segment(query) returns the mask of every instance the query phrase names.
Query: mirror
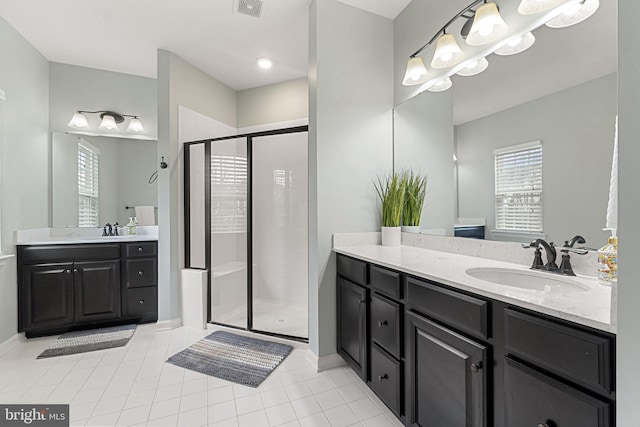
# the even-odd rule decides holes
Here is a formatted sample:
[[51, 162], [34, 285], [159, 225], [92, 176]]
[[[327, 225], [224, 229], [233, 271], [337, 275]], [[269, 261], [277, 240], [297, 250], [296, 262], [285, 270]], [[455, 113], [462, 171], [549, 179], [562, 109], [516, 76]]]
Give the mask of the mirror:
[[[52, 137], [52, 166], [51, 170], [52, 214], [52, 227], [102, 226], [106, 223], [126, 225], [129, 217], [135, 216], [134, 206], [157, 206], [157, 173], [157, 141], [95, 136], [53, 132]], [[86, 193], [97, 187], [97, 195], [79, 197], [79, 180], [85, 184]], [[79, 164], [79, 157], [88, 165], [84, 169]], [[97, 174], [92, 174], [95, 164], [97, 162]], [[85, 208], [82, 212], [78, 207], [81, 202]], [[78, 222], [81, 216], [83, 223]], [[79, 174], [79, 167], [83, 169]]]
[[494, 149], [540, 140], [543, 147], [543, 176], [542, 201], [544, 238], [559, 244], [577, 234], [583, 235], [591, 247], [601, 246], [609, 234], [601, 230], [605, 226], [617, 108], [617, 1], [601, 2], [600, 9], [586, 21], [568, 28], [554, 29], [543, 26], [535, 30], [536, 43], [529, 50], [513, 56], [488, 55], [489, 68], [481, 74], [470, 77], [453, 76], [453, 89], [442, 93], [423, 92], [394, 108], [394, 168], [399, 169], [410, 167], [428, 173], [430, 180], [421, 227], [437, 234], [453, 235], [456, 218], [485, 219], [485, 239], [530, 242], [532, 235], [495, 232]]

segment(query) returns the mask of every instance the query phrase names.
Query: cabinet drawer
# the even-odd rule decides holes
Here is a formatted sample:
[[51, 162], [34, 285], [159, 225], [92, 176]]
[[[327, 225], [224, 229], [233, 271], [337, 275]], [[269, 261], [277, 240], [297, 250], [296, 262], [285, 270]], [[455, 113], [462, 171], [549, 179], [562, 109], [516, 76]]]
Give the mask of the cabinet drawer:
[[125, 247], [126, 258], [137, 257], [147, 257], [156, 255], [156, 242], [137, 242], [135, 243], [126, 243]]
[[446, 289], [428, 282], [407, 277], [407, 285], [406, 304], [421, 312], [463, 331], [482, 337], [487, 338], [489, 334], [488, 327], [488, 314], [489, 302], [484, 300]]
[[519, 363], [506, 357], [505, 371], [506, 426], [546, 426], [579, 427], [611, 427], [611, 412], [610, 404], [590, 396]]
[[390, 297], [396, 299], [401, 299], [400, 273], [381, 268], [373, 265], [370, 265], [370, 283], [373, 289]]
[[127, 274], [126, 279], [127, 287], [132, 288], [137, 287], [157, 285], [157, 263], [155, 258], [151, 258], [147, 259], [135, 259], [126, 261], [126, 268]]
[[399, 304], [389, 300], [382, 296], [372, 293], [371, 297], [370, 314], [370, 331], [372, 340], [397, 358], [401, 358], [401, 340], [402, 334], [401, 327], [402, 323], [401, 314], [401, 308]]
[[583, 331], [561, 324], [505, 308], [505, 346], [508, 351], [543, 368], [557, 373], [572, 380], [594, 387], [606, 392], [610, 392], [612, 387], [612, 340], [605, 337]]
[[371, 388], [389, 408], [396, 416], [401, 417], [402, 380], [403, 376], [401, 362], [398, 362], [378, 348], [375, 344], [371, 346]]
[[130, 316], [140, 316], [157, 315], [157, 288], [153, 287], [145, 287], [147, 288], [128, 289], [126, 295], [126, 299], [128, 314]]
[[359, 260], [357, 260], [338, 254], [337, 257], [337, 274], [355, 283], [363, 286], [367, 284], [367, 263]]
[[62, 261], [67, 261], [72, 262], [111, 259], [120, 259], [120, 244], [106, 244], [62, 245], [25, 246], [20, 249], [20, 262], [24, 264], [29, 264], [52, 263]]

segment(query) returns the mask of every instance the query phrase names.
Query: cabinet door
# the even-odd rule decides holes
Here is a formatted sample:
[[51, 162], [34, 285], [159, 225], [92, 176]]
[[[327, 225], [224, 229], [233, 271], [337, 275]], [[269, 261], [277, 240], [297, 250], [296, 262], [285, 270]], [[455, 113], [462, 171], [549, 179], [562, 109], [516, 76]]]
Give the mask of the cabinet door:
[[411, 312], [407, 312], [407, 382], [408, 424], [412, 426], [429, 427], [484, 427], [486, 423], [486, 347]]
[[595, 398], [551, 378], [509, 358], [505, 358], [506, 362], [505, 367], [506, 426], [589, 427], [609, 427], [611, 414], [610, 404]]
[[21, 307], [22, 325], [24, 330], [54, 327], [73, 323], [73, 264], [47, 264], [45, 265], [22, 266], [21, 295]]
[[75, 322], [81, 322], [108, 319], [119, 318], [121, 313], [120, 286], [120, 261], [101, 261], [99, 262], [83, 262], [74, 264], [75, 286]]
[[337, 302], [338, 352], [362, 379], [366, 381], [367, 377], [367, 324], [368, 320], [367, 315], [367, 290], [344, 279], [337, 277]]

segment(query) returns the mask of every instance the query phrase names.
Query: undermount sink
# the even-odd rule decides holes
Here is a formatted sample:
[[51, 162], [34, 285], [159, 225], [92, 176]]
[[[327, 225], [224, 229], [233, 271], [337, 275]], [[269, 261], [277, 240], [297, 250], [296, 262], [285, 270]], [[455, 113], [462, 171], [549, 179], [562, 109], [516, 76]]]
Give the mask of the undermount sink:
[[472, 277], [492, 283], [517, 288], [552, 293], [560, 293], [567, 295], [588, 291], [589, 287], [570, 277], [557, 275], [550, 273], [528, 270], [521, 270], [505, 268], [472, 268], [466, 270], [466, 274]]

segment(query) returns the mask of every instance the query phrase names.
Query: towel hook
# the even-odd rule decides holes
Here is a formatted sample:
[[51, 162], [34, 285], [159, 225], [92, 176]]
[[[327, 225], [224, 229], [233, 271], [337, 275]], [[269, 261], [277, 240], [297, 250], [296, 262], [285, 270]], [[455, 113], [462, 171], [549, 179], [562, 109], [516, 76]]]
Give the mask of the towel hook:
[[160, 166], [162, 169], [166, 169], [168, 166], [168, 165], [164, 160], [164, 156], [162, 156], [161, 159]]

